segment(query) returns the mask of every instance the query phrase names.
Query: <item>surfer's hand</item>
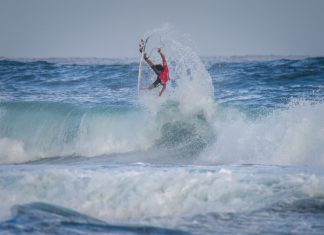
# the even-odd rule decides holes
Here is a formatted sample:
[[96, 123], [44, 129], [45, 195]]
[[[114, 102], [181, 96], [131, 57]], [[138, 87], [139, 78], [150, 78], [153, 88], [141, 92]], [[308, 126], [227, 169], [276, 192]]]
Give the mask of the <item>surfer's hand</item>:
[[161, 53], [161, 48], [158, 48], [157, 51], [159, 53]]
[[147, 55], [148, 54], [144, 53], [144, 59], [147, 59]]

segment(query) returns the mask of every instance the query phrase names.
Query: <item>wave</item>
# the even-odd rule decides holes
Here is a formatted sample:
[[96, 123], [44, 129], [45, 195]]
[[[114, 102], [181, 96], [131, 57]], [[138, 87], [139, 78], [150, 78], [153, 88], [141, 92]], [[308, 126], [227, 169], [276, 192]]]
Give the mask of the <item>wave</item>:
[[[9, 148], [1, 148], [1, 162], [20, 162], [28, 160], [34, 160], [45, 157], [77, 155], [88, 156], [92, 156], [117, 152], [125, 152], [135, 150], [137, 145], [145, 147], [145, 140], [141, 142], [143, 138], [144, 134], [141, 129], [144, 120], [135, 111], [130, 119], [128, 112], [124, 113], [113, 108], [82, 108], [68, 104], [36, 102], [10, 102], [1, 104], [0, 130], [1, 138], [0, 144], [9, 146]], [[131, 134], [129, 130], [135, 131]]]
[[295, 164], [324, 165], [324, 128], [324, 103], [305, 101], [292, 102], [285, 108], [273, 110], [256, 116], [247, 114], [233, 108], [218, 106], [209, 107], [208, 113], [198, 109], [190, 112], [178, 102], [166, 99], [164, 104], [155, 106], [153, 111], [142, 108], [135, 108], [104, 106], [84, 107], [68, 104], [36, 102], [10, 102], [0, 104], [0, 163], [18, 163], [54, 157], [82, 156], [86, 157], [107, 156], [114, 154], [127, 154], [127, 161], [132, 162], [143, 160], [143, 153], [148, 163], [159, 157], [159, 161], [198, 164], [268, 164], [291, 165]]
[[57, 103], [31, 102], [9, 102], [0, 104], [0, 155], [1, 163], [14, 163], [60, 156], [86, 156], [90, 157], [118, 153], [125, 153], [133, 151], [142, 151], [152, 149], [163, 150], [169, 153], [183, 155], [196, 153], [206, 146], [208, 140], [207, 136], [213, 135], [208, 129], [208, 124], [201, 112], [188, 116], [180, 113], [178, 103], [171, 103], [157, 113], [152, 113], [139, 109], [97, 106], [90, 108], [83, 108], [73, 105]]
[[277, 204], [273, 205], [274, 206], [268, 210], [270, 210], [275, 212], [279, 212], [286, 211], [284, 212], [290, 211], [298, 213], [308, 213], [323, 214], [324, 212], [324, 196], [320, 194], [320, 195], [309, 198], [300, 199], [295, 201], [288, 201], [290, 200], [278, 202]]
[[291, 62], [293, 63], [299, 61], [305, 61], [307, 65], [307, 61], [312, 63], [315, 62], [319, 65], [323, 64], [323, 61], [324, 57], [316, 56], [309, 56], [303, 55], [305, 56], [301, 56], [269, 55], [245, 55], [243, 56], [214, 56], [202, 57], [203, 60], [206, 65], [211, 66], [215, 64], [215, 63], [219, 64], [226, 63], [242, 63], [249, 64], [247, 63], [269, 62], [280, 63], [286, 62], [290, 63]]
[[115, 234], [157, 234], [155, 235], [164, 234], [190, 234], [179, 230], [175, 230], [150, 226], [140, 225], [135, 225], [109, 224], [103, 221], [84, 215], [72, 210], [58, 206], [40, 202], [36, 202], [23, 205], [16, 205], [11, 209], [13, 216], [11, 219], [0, 223], [0, 233], [6, 232], [23, 234], [28, 234], [32, 233], [43, 234], [100, 234], [104, 233]]
[[65, 58], [16, 58], [4, 57], [0, 57], [0, 66], [3, 62], [3, 64], [9, 64], [13, 63], [15, 65], [16, 61], [18, 65], [27, 64], [35, 64], [39, 63], [50, 64], [56, 64], [77, 65], [109, 65], [124, 64], [137, 63], [139, 59], [135, 58], [75, 58], [71, 57]]
[[[277, 87], [281, 85], [285, 84], [284, 81], [295, 80], [301, 79], [305, 81], [304, 85], [307, 85], [307, 81], [318, 81], [319, 85], [321, 85], [321, 81], [323, 77], [324, 59], [323, 57], [314, 58], [310, 58], [292, 59], [279, 59], [267, 61], [261, 60], [252, 61], [248, 60], [239, 62], [231, 61], [227, 62], [221, 61], [215, 61], [210, 59], [206, 61], [210, 72], [213, 74], [214, 73], [224, 76], [230, 75], [231, 79], [239, 79], [241, 83], [243, 79], [253, 79], [257, 84], [261, 81], [273, 82]], [[292, 83], [286, 85], [293, 85]], [[238, 70], [241, 73], [237, 73]]]
[[[262, 211], [285, 211], [310, 212], [314, 213], [323, 212], [324, 179], [321, 171], [310, 171], [305, 168], [300, 168], [252, 165], [230, 166], [200, 166], [164, 167], [160, 165], [143, 164], [135, 165], [112, 165], [104, 167], [90, 166], [54, 166], [24, 165], [19, 167], [15, 166], [2, 166], [0, 173], [1, 177], [0, 186], [2, 209], [0, 215], [1, 219], [10, 217], [9, 208], [15, 205], [38, 201], [59, 205], [105, 221], [131, 221], [137, 223], [145, 223], [145, 221], [164, 227], [174, 221], [178, 221], [192, 216], [213, 213], [224, 215], [232, 213], [252, 213]], [[63, 212], [62, 217], [67, 217]]]
[[52, 63], [44, 61], [25, 62], [17, 61], [6, 61], [0, 61], [0, 82], [1, 86], [0, 91], [0, 100], [5, 101], [33, 101], [56, 102], [80, 104], [97, 103], [104, 103], [115, 104], [132, 103], [131, 101], [135, 99], [135, 94], [133, 91], [135, 86], [136, 80], [132, 79], [137, 70], [137, 63], [120, 63], [118, 62], [110, 64], [68, 64]]

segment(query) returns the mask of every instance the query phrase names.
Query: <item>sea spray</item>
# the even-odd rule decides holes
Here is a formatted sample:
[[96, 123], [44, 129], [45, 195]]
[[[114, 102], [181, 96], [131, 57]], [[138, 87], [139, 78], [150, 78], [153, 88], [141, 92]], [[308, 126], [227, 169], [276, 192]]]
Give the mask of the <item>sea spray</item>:
[[[147, 51], [150, 51], [153, 62], [157, 64], [160, 63], [161, 59], [154, 50], [158, 47], [162, 47], [162, 50], [166, 57], [169, 69], [169, 72], [171, 79], [167, 85], [167, 90], [164, 95], [164, 97], [160, 97], [160, 100], [154, 99], [147, 99], [147, 95], [157, 94], [157, 92], [142, 92], [142, 96], [139, 97], [142, 103], [144, 99], [144, 105], [152, 110], [156, 107], [158, 107], [166, 100], [171, 100], [179, 103], [179, 107], [183, 113], [191, 113], [204, 112], [205, 115], [211, 116], [215, 109], [216, 105], [213, 100], [213, 96], [214, 90], [211, 78], [200, 58], [185, 42], [176, 40], [182, 35], [166, 25], [162, 29], [147, 33], [150, 37], [147, 47]], [[153, 73], [147, 65], [146, 70], [146, 78], [154, 77]]]

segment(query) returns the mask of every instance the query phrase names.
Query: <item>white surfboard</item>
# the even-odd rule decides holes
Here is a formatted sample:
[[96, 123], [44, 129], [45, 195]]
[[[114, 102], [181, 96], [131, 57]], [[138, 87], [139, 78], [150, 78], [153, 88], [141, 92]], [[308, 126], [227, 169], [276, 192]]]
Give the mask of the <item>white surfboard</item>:
[[143, 64], [144, 56], [146, 45], [150, 37], [151, 36], [147, 37], [144, 41], [142, 38], [140, 45], [140, 46], [142, 49], [141, 57], [139, 65], [138, 79], [137, 92], [139, 96], [140, 90], [142, 88], [140, 88], [142, 73], [142, 68]]

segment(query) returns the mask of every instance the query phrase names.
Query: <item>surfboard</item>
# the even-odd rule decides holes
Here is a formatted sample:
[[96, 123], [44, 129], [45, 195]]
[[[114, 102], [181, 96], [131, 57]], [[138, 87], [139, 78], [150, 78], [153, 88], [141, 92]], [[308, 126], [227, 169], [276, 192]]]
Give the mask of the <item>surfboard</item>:
[[140, 92], [140, 88], [142, 73], [142, 68], [143, 64], [144, 56], [146, 45], [150, 37], [149, 35], [145, 40], [142, 39], [139, 46], [140, 46], [141, 52], [141, 56], [139, 66], [138, 76], [137, 93], [139, 96]]

